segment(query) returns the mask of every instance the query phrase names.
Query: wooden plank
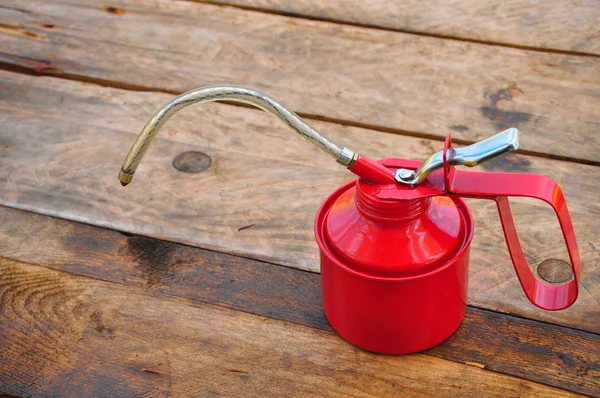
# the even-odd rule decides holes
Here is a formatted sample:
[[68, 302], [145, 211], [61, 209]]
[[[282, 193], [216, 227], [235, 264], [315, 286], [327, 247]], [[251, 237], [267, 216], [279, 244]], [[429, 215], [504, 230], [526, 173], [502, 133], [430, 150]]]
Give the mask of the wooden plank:
[[378, 0], [336, 0], [324, 2], [305, 0], [288, 1], [280, 0], [209, 0], [205, 2], [242, 7], [287, 15], [305, 17], [408, 32], [470, 40], [496, 43], [511, 46], [537, 48], [600, 55], [600, 8], [595, 0], [554, 0], [541, 2], [536, 0], [522, 0], [482, 2], [474, 0], [436, 1], [423, 2], [418, 0], [400, 1]]
[[[340, 184], [353, 178], [348, 172], [280, 126], [278, 121], [260, 111], [219, 104], [205, 105], [200, 112], [187, 112], [174, 119], [153, 145], [139, 170], [136, 181], [125, 189], [117, 182], [116, 173], [137, 132], [154, 111], [172, 96], [156, 93], [139, 93], [50, 78], [38, 78], [2, 72], [0, 86], [2, 132], [0, 136], [0, 204], [129, 232], [193, 245], [312, 271], [319, 271], [318, 254], [312, 229], [314, 215], [323, 199]], [[584, 264], [579, 300], [571, 309], [559, 312], [543, 312], [529, 304], [522, 291], [508, 257], [494, 205], [485, 201], [469, 200], [476, 222], [476, 234], [471, 253], [470, 303], [475, 306], [511, 313], [595, 332], [600, 331], [600, 226], [597, 221], [600, 210], [596, 192], [600, 179], [597, 167], [516, 155], [487, 165], [487, 169], [547, 174], [562, 185], [571, 210]], [[528, 201], [517, 200], [513, 207], [526, 254], [534, 266], [546, 258], [567, 259], [557, 222], [548, 208], [535, 206]], [[371, 131], [315, 121], [315, 127], [341, 142], [351, 143], [376, 158], [390, 155], [423, 158], [441, 147], [438, 142]], [[213, 165], [205, 172], [194, 174], [178, 172], [171, 164], [176, 155], [189, 150], [203, 151], [213, 159]]]
[[193, 302], [175, 297], [149, 293], [144, 290], [84, 278], [10, 260], [0, 259], [0, 304], [2, 311], [0, 333], [3, 343], [0, 347], [0, 388], [10, 394], [62, 396], [93, 396], [97, 395], [200, 396], [218, 395], [237, 396], [377, 396], [479, 396], [484, 389], [487, 396], [509, 397], [574, 396], [569, 392], [478, 368], [423, 355], [397, 356], [381, 356], [353, 348], [333, 333]]
[[[17, 210], [0, 207], [0, 222], [4, 227], [0, 232], [0, 256], [24, 262], [43, 264], [55, 269], [79, 275], [132, 286], [144, 287], [150, 291], [169, 294], [330, 331], [332, 330], [325, 317], [322, 308], [319, 276], [316, 274], [139, 236], [125, 236], [121, 233]], [[600, 337], [593, 334], [469, 307], [463, 324], [449, 340], [426, 352], [430, 355], [463, 363], [473, 363], [491, 370], [577, 392], [591, 395], [600, 390]], [[37, 237], [32, 245], [31, 236]]]
[[0, 10], [4, 24], [16, 28], [3, 30], [1, 62], [6, 66], [94, 81], [109, 85], [177, 92], [208, 84], [231, 83], [251, 86], [273, 95], [298, 112], [358, 126], [440, 139], [450, 132], [463, 142], [472, 142], [509, 127], [519, 127], [524, 133], [522, 147], [528, 151], [599, 165], [600, 127], [596, 112], [600, 107], [600, 58], [536, 52], [285, 17], [192, 2], [126, 0], [112, 1], [110, 7], [98, 0], [72, 2], [63, 0], [8, 0]]

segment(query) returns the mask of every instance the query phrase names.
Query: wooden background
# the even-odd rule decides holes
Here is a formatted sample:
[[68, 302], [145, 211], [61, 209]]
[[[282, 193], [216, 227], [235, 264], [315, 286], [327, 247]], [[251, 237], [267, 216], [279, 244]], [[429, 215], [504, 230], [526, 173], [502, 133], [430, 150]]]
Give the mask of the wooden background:
[[[594, 1], [425, 2], [343, 1], [187, 1], [3, 0], [0, 6], [0, 210], [0, 339], [0, 391], [15, 395], [199, 395], [317, 394], [373, 396], [400, 394], [477, 395], [483, 385], [490, 396], [600, 394], [600, 206], [596, 198], [600, 181], [600, 6]], [[353, 348], [334, 334], [323, 316], [320, 301], [317, 252], [312, 231], [313, 215], [327, 194], [353, 176], [282, 127], [277, 120], [258, 110], [226, 104], [208, 104], [176, 116], [158, 136], [130, 186], [122, 189], [116, 177], [121, 162], [145, 121], [174, 95], [199, 86], [220, 83], [247, 85], [273, 95], [331, 138], [372, 157], [406, 157], [421, 159], [440, 149], [448, 132], [458, 144], [469, 144], [512, 126], [522, 130], [521, 151], [481, 166], [485, 170], [547, 174], [562, 186], [570, 209], [583, 262], [580, 296], [573, 308], [558, 312], [543, 312], [527, 302], [511, 265], [494, 204], [470, 199], [476, 227], [470, 274], [469, 311], [462, 327], [451, 340], [421, 355], [382, 358]], [[547, 205], [515, 198], [513, 211], [526, 255], [533, 267], [548, 258], [567, 259], [559, 227]], [[177, 155], [189, 150], [207, 153], [213, 165], [201, 174], [181, 173], [170, 164]]]

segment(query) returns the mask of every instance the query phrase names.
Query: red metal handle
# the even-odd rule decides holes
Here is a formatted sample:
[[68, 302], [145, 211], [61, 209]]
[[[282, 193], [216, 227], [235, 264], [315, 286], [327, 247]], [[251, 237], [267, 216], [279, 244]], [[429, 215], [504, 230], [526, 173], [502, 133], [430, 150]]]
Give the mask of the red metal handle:
[[[449, 194], [458, 195], [462, 197], [469, 197], [494, 200], [497, 204], [498, 210], [509, 252], [517, 275], [527, 297], [535, 305], [546, 310], [560, 310], [571, 306], [575, 301], [578, 295], [578, 284], [581, 266], [578, 248], [571, 220], [563, 193], [559, 186], [551, 179], [542, 175], [522, 174], [469, 172], [456, 170], [445, 162], [444, 171], [447, 190]], [[537, 279], [531, 270], [524, 255], [513, 220], [508, 198], [509, 196], [534, 198], [539, 199], [549, 204], [555, 212], [559, 222], [569, 255], [573, 277], [569, 282], [562, 284], [547, 284]], [[451, 146], [447, 140], [446, 150]]]

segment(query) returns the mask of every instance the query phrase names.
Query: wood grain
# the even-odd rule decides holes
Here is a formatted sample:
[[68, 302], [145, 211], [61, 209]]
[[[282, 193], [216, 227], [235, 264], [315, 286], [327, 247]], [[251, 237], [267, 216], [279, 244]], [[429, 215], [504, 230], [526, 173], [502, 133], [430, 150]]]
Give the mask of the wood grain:
[[344, 0], [320, 2], [305, 0], [286, 1], [282, 0], [208, 0], [207, 2], [241, 7], [289, 15], [417, 33], [497, 43], [512, 46], [522, 46], [545, 49], [567, 51], [600, 55], [600, 8], [595, 0], [555, 0], [542, 2], [535, 0], [488, 1], [484, 2], [473, 0], [436, 1]]
[[[318, 254], [313, 235], [313, 217], [323, 199], [340, 184], [351, 179], [351, 174], [280, 126], [279, 122], [263, 112], [220, 104], [209, 104], [196, 111], [187, 112], [172, 120], [153, 145], [130, 186], [122, 189], [115, 175], [137, 132], [153, 112], [172, 97], [158, 93], [139, 93], [50, 78], [39, 78], [1, 72], [0, 101], [2, 129], [0, 133], [0, 204], [106, 227], [235, 254], [307, 270], [319, 271]], [[597, 221], [600, 211], [596, 197], [600, 176], [596, 167], [515, 154], [486, 165], [485, 169], [547, 174], [562, 186], [571, 210], [584, 264], [579, 301], [571, 308], [560, 312], [542, 312], [527, 302], [512, 268], [493, 202], [469, 200], [476, 222], [476, 234], [471, 255], [470, 304], [477, 306], [596, 332], [600, 330], [600, 226]], [[567, 259], [558, 225], [549, 209], [528, 201], [519, 200], [514, 203], [513, 210], [526, 255], [533, 266], [548, 258]], [[438, 142], [371, 131], [315, 121], [314, 126], [340, 142], [349, 143], [375, 158], [389, 156], [424, 158], [441, 147]], [[205, 172], [194, 174], [178, 172], [171, 164], [176, 155], [191, 150], [198, 150], [211, 156], [213, 165]]]
[[0, 11], [1, 23], [16, 28], [3, 31], [1, 63], [37, 72], [99, 82], [108, 85], [179, 93], [201, 85], [225, 83], [241, 84], [263, 90], [301, 113], [354, 125], [407, 134], [441, 138], [450, 133], [465, 143], [476, 141], [508, 127], [519, 127], [523, 132], [522, 149], [599, 165], [600, 129], [597, 112], [600, 107], [600, 58], [536, 52], [300, 19], [192, 2], [125, 0], [112, 1], [110, 7], [98, 0], [73, 2], [65, 0], [6, 0]]
[[[144, 287], [147, 291], [164, 293], [325, 330], [332, 330], [323, 313], [319, 275], [242, 258], [139, 236], [126, 236], [118, 232], [12, 209], [0, 207], [0, 223], [4, 226], [0, 233], [0, 256], [24, 262], [47, 265], [52, 268], [74, 274], [132, 286]], [[426, 354], [463, 363], [473, 363], [491, 370], [577, 392], [591, 395], [600, 390], [600, 337], [593, 334], [469, 307], [465, 319], [456, 334], [442, 344], [428, 351]], [[30, 240], [30, 236], [36, 236], [35, 242]]]
[[0, 389], [10, 394], [58, 396], [134, 395], [155, 396], [206, 396], [215, 395], [238, 396], [407, 396], [480, 396], [483, 390], [487, 396], [509, 397], [572, 396], [569, 392], [497, 373], [424, 355], [396, 356], [375, 355], [351, 347], [335, 334], [164, 295], [148, 293], [143, 289], [92, 280], [10, 260], [0, 259], [0, 306], [3, 315], [0, 330]]

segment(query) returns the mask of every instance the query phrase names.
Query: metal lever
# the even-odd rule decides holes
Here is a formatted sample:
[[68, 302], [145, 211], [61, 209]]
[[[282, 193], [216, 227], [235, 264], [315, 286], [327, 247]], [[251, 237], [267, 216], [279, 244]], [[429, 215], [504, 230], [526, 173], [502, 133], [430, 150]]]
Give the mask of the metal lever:
[[[449, 149], [446, 155], [450, 165], [463, 165], [468, 167], [472, 167], [489, 160], [497, 156], [516, 150], [519, 145], [519, 131], [515, 128], [511, 128], [484, 140], [466, 147], [456, 149], [454, 148]], [[409, 185], [419, 184], [432, 172], [443, 167], [443, 150], [428, 157], [416, 171], [408, 169], [398, 169], [395, 175], [395, 179], [397, 183]]]

